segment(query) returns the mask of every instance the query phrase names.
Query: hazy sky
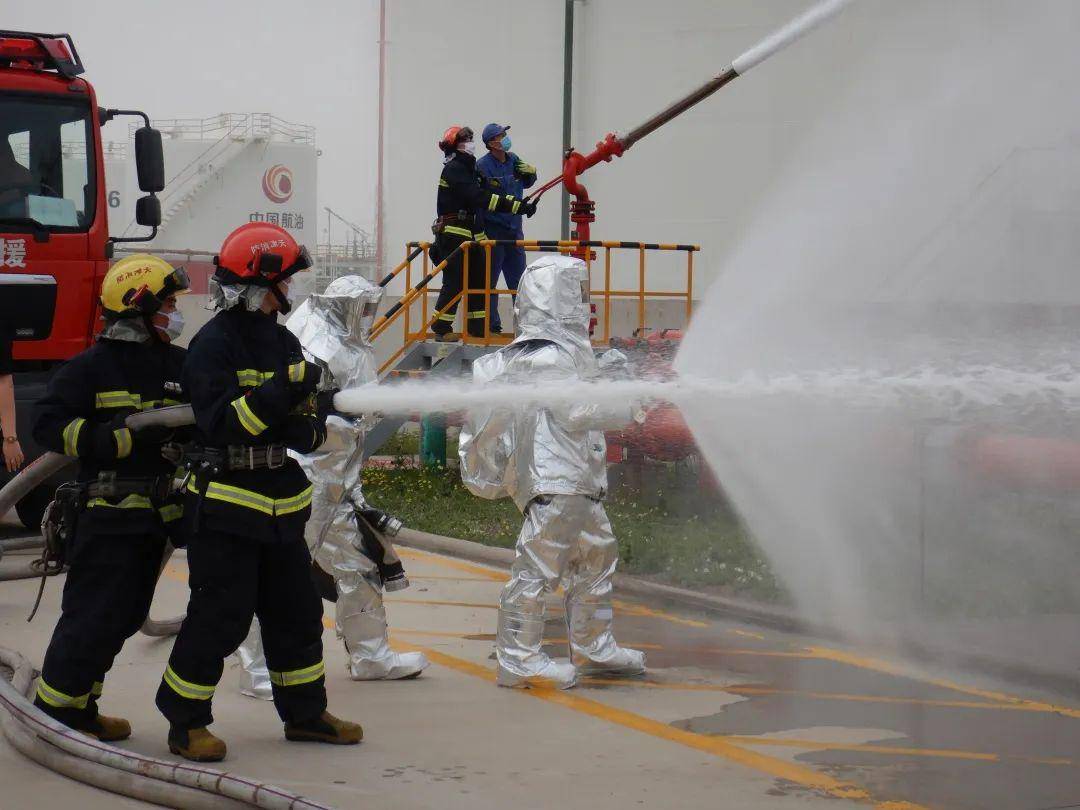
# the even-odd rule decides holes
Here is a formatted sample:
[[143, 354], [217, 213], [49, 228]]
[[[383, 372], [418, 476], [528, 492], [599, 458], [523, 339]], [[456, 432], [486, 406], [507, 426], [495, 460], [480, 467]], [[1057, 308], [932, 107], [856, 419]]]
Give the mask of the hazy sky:
[[221, 112], [268, 112], [293, 122], [314, 125], [322, 155], [319, 161], [320, 241], [325, 224], [324, 205], [369, 230], [373, 221], [377, 114], [378, 0], [261, 0], [186, 0], [177, 3], [152, 0], [112, 0], [97, 3], [80, 0], [45, 0], [35, 3], [3, 3], [3, 28], [72, 35], [102, 106], [140, 109], [160, 118], [209, 117]]

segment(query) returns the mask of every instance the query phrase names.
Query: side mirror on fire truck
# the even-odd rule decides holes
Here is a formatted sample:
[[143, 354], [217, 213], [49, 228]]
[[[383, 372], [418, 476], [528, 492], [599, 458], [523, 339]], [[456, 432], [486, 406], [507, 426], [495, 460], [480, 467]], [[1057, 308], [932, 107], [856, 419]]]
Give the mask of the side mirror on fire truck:
[[145, 192], [161, 192], [165, 186], [165, 171], [161, 132], [149, 126], [144, 126], [137, 129], [135, 133], [136, 166], [139, 188]]
[[136, 202], [136, 207], [135, 218], [137, 223], [142, 226], [157, 228], [162, 222], [160, 199], [155, 194], [150, 194], [140, 198]]

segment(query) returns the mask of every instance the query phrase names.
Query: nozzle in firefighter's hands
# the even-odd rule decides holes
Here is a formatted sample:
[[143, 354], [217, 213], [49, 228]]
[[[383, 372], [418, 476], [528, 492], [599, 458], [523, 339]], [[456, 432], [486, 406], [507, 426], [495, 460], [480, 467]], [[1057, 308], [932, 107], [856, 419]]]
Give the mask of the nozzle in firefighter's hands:
[[362, 507], [356, 510], [368, 523], [375, 530], [389, 537], [395, 537], [403, 526], [403, 522], [395, 516], [372, 507]]
[[537, 202], [533, 200], [525, 200], [521, 208], [521, 212], [528, 218], [531, 218], [537, 211]]

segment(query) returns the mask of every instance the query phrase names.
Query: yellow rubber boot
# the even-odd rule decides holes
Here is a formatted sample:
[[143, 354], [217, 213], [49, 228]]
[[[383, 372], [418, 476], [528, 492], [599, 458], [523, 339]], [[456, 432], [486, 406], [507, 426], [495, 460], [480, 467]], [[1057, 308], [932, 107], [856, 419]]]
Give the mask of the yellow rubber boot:
[[170, 752], [195, 762], [214, 762], [224, 760], [227, 750], [225, 742], [211, 733], [206, 727], [188, 730], [171, 728], [168, 737], [169, 748]]
[[324, 711], [320, 717], [302, 724], [285, 723], [284, 730], [286, 739], [290, 741], [297, 741], [320, 742], [341, 745], [351, 745], [358, 744], [363, 738], [363, 729], [359, 724], [341, 720]]
[[91, 722], [89, 727], [86, 731], [100, 741], [107, 742], [125, 740], [131, 736], [131, 725], [126, 719], [97, 714]]

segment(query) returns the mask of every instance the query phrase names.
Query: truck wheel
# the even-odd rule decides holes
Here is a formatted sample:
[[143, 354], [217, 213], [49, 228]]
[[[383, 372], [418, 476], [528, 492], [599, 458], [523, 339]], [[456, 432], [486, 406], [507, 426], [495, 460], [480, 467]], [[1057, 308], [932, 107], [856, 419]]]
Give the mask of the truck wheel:
[[40, 485], [32, 491], [16, 504], [15, 509], [20, 520], [27, 529], [35, 532], [39, 530], [46, 509], [52, 498], [52, 493], [50, 489]]

